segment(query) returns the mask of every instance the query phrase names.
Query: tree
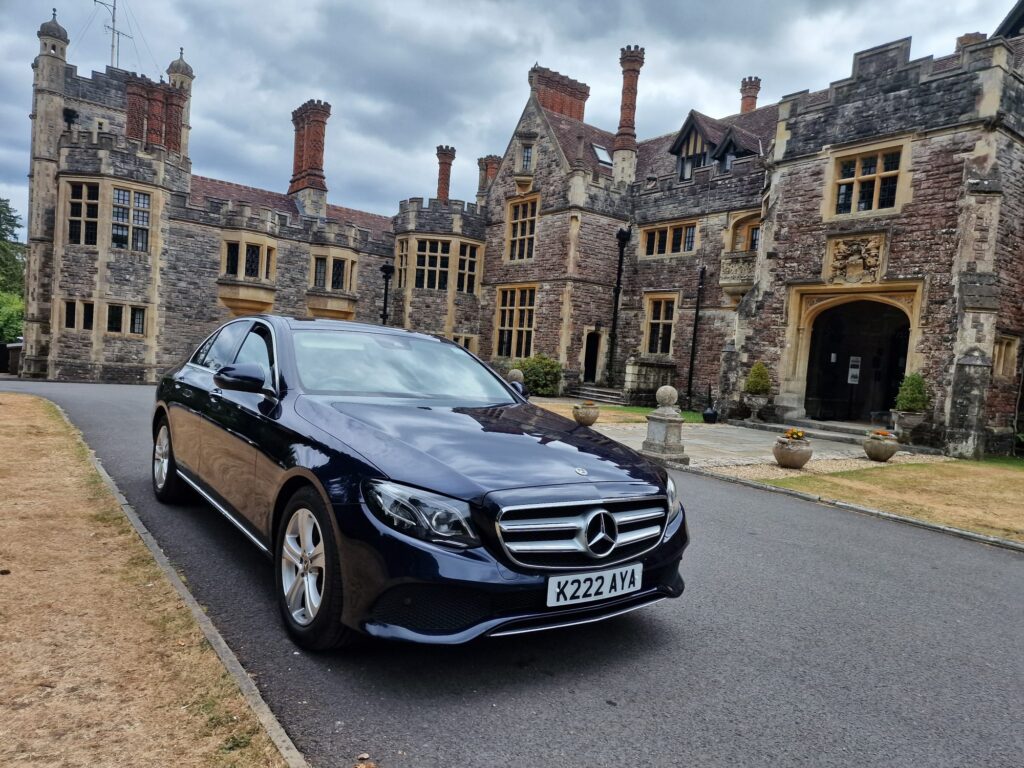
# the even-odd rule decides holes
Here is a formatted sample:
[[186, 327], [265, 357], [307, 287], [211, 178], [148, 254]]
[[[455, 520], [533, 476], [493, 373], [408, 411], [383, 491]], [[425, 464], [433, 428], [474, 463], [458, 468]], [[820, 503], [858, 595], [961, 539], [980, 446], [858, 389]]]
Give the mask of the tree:
[[24, 287], [24, 245], [16, 241], [16, 232], [20, 225], [20, 218], [11, 206], [9, 200], [0, 198], [0, 293], [10, 293], [21, 297]]
[[0, 292], [0, 344], [16, 342], [23, 333], [23, 323], [24, 305], [21, 295]]

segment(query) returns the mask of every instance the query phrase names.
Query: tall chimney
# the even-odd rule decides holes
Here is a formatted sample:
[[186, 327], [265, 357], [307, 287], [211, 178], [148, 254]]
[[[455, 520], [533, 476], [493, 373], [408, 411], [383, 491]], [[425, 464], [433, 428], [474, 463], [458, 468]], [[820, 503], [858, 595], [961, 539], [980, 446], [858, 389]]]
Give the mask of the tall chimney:
[[456, 151], [454, 147], [443, 145], [438, 145], [436, 151], [438, 162], [438, 176], [437, 199], [443, 203], [447, 203], [449, 199], [451, 170], [452, 165], [456, 155]]
[[326, 214], [326, 195], [327, 189], [324, 171], [324, 148], [326, 125], [332, 107], [325, 101], [309, 100], [291, 113], [295, 131], [295, 143], [293, 161], [293, 174], [288, 191], [288, 195], [294, 195], [301, 214], [324, 218]]
[[620, 51], [620, 64], [622, 69], [623, 81], [620, 108], [620, 123], [614, 140], [613, 167], [613, 180], [617, 183], [632, 183], [635, 178], [637, 147], [635, 125], [635, 120], [638, 76], [644, 62], [644, 49], [637, 45], [627, 46]]
[[757, 99], [761, 85], [761, 79], [756, 76], [750, 76], [742, 79], [740, 88], [741, 98], [741, 107], [740, 112], [744, 114], [755, 110], [757, 106]]
[[498, 173], [502, 159], [500, 156], [492, 154], [484, 157], [483, 159], [485, 163], [485, 173], [488, 184], [494, 181]]

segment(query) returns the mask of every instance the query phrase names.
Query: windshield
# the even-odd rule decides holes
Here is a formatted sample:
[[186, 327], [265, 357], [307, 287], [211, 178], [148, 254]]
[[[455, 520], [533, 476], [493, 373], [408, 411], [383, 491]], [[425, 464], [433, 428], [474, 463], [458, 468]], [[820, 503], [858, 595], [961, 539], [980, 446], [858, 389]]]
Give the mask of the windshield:
[[454, 405], [495, 405], [513, 402], [511, 396], [496, 376], [459, 346], [432, 338], [341, 330], [304, 330], [293, 333], [296, 367], [303, 390], [309, 393], [361, 398], [397, 398], [440, 401]]

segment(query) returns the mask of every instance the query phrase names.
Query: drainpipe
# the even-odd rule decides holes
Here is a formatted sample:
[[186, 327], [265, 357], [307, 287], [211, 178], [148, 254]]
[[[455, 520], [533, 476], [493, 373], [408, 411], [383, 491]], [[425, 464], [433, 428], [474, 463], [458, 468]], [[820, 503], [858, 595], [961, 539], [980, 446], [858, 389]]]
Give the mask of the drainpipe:
[[706, 266], [702, 264], [699, 270], [695, 309], [695, 314], [693, 322], [688, 373], [687, 382], [687, 410], [692, 410], [693, 382], [696, 351], [698, 337], [699, 315], [701, 308], [705, 277], [706, 270]]
[[609, 354], [607, 382], [609, 386], [613, 386], [615, 377], [614, 361], [616, 352], [620, 297], [622, 288], [622, 277], [624, 261], [625, 248], [631, 236], [631, 228], [619, 228], [616, 236], [618, 243], [618, 260], [616, 281], [613, 290], [613, 311], [609, 342]]

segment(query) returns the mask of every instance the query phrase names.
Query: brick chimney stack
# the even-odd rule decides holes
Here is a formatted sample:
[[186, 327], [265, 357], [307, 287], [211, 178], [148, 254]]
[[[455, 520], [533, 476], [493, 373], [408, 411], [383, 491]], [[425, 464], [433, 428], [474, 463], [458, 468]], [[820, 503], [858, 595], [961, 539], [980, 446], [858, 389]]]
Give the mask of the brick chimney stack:
[[635, 178], [637, 147], [635, 125], [636, 102], [639, 74], [644, 62], [644, 49], [637, 45], [627, 46], [621, 49], [620, 58], [623, 80], [620, 107], [620, 123], [614, 140], [613, 165], [613, 180], [617, 183], [632, 183]]
[[582, 122], [584, 118], [585, 106], [590, 90], [587, 85], [547, 68], [536, 65], [529, 70], [528, 79], [532, 91], [536, 94], [541, 107], [548, 110]]
[[321, 217], [326, 216], [326, 195], [327, 189], [324, 171], [324, 149], [326, 125], [332, 107], [325, 101], [309, 100], [291, 113], [295, 132], [295, 141], [293, 161], [293, 174], [287, 194], [294, 196], [301, 212], [306, 215]]
[[958, 37], [956, 41], [956, 52], [960, 52], [965, 46], [985, 41], [987, 38], [987, 34], [978, 32], [974, 32], [972, 33], [967, 33]]
[[741, 105], [740, 112], [743, 114], [753, 111], [757, 108], [757, 100], [761, 85], [761, 79], [756, 76], [750, 76], [742, 79], [740, 88], [741, 98]]
[[449, 199], [451, 171], [452, 165], [456, 155], [456, 151], [454, 147], [443, 145], [438, 145], [436, 151], [438, 162], [438, 176], [437, 199], [443, 203], [447, 203]]

